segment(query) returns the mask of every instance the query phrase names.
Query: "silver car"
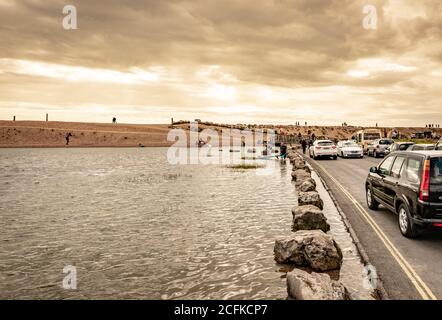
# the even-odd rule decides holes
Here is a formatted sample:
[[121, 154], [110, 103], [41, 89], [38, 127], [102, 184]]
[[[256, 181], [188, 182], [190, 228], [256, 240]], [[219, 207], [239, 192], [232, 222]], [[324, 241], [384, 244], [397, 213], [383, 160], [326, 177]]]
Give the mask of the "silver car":
[[392, 139], [388, 139], [384, 138], [385, 139], [377, 139], [370, 143], [367, 148], [367, 154], [368, 156], [372, 156], [376, 158], [385, 156], [388, 152], [386, 152], [386, 149], [391, 146], [394, 142]]
[[344, 141], [339, 141], [337, 145], [337, 155], [343, 158], [351, 158], [349, 157], [356, 158], [363, 158], [364, 154], [363, 153], [363, 148], [360, 146], [355, 142], [351, 140], [348, 140]]

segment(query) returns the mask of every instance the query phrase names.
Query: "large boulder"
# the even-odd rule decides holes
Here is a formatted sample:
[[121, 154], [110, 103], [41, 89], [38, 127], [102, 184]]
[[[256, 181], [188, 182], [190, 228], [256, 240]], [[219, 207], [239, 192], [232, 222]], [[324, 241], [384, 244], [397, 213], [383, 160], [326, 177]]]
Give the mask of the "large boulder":
[[293, 170], [291, 176], [292, 174], [292, 180], [296, 181], [300, 183], [303, 183], [300, 181], [303, 181], [309, 178], [311, 178], [311, 174], [308, 172], [304, 170]]
[[293, 221], [293, 226], [292, 228], [295, 232], [299, 230], [316, 230], [318, 229], [326, 232], [330, 230], [330, 226], [327, 222], [327, 220], [322, 211], [322, 210], [315, 206], [311, 205], [306, 205], [304, 206], [300, 206], [292, 209]]
[[275, 240], [274, 255], [276, 262], [283, 264], [293, 264], [297, 266], [309, 267], [316, 271], [323, 271], [340, 269], [342, 262], [342, 253], [338, 245], [331, 236], [326, 234], [320, 230], [313, 230], [307, 231], [304, 230], [295, 232], [292, 239], [288, 240]]
[[295, 269], [287, 274], [287, 290], [289, 299], [302, 300], [350, 300], [349, 292], [341, 282], [332, 280], [329, 275], [322, 273], [311, 273], [311, 274], [299, 269]]
[[293, 171], [299, 170], [300, 169], [306, 171], [310, 173], [311, 171], [310, 167], [309, 167], [304, 163], [299, 161], [295, 161], [293, 164]]
[[304, 192], [315, 191], [316, 189], [316, 182], [311, 178], [310, 178], [303, 181], [302, 182], [299, 186], [299, 190], [300, 192]]
[[306, 205], [313, 205], [321, 209], [322, 211], [323, 207], [323, 201], [320, 197], [319, 193], [315, 191], [311, 191], [305, 192], [300, 191], [298, 194], [298, 202], [299, 206]]

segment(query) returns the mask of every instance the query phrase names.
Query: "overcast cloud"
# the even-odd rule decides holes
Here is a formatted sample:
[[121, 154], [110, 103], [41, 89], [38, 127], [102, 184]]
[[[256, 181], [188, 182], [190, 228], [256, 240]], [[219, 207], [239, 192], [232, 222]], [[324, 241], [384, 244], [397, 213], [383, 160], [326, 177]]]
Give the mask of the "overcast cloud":
[[[14, 114], [20, 119], [44, 119], [44, 113], [49, 112], [53, 120], [76, 121], [107, 121], [115, 114], [120, 122], [165, 123], [172, 117], [179, 119], [199, 118], [221, 122], [293, 123], [299, 121], [321, 124], [339, 124], [344, 122], [367, 125], [377, 122], [381, 125], [419, 125], [442, 122], [441, 102], [442, 82], [442, 2], [438, 0], [275, 0], [271, 1], [219, 0], [164, 0], [152, 1], [140, 0], [72, 1], [68, 3], [64, 0], [0, 0], [0, 119], [10, 119]], [[78, 30], [64, 30], [62, 9], [65, 4], [74, 4], [78, 11]], [[375, 5], [378, 15], [378, 30], [363, 29], [363, 6], [367, 4]]]

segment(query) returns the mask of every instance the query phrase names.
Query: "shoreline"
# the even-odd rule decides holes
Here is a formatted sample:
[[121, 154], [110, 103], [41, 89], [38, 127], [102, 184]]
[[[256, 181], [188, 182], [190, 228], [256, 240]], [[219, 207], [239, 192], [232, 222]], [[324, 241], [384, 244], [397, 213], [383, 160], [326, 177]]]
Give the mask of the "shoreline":
[[[172, 124], [126, 124], [74, 122], [48, 121], [20, 121], [0, 120], [0, 148], [101, 148], [108, 147], [117, 148], [154, 147], [170, 147], [177, 141], [167, 141], [168, 135], [171, 129], [182, 129], [188, 136], [191, 129], [188, 122], [180, 122]], [[283, 135], [296, 135], [309, 136], [313, 133], [318, 138], [343, 140], [348, 139], [362, 127], [314, 126], [295, 126], [251, 125], [253, 129], [272, 129]], [[199, 131], [206, 129], [211, 129], [221, 135], [222, 130], [237, 129], [247, 129], [247, 125], [233, 125], [229, 128], [221, 124], [211, 124], [202, 122], [198, 125]], [[409, 136], [413, 133], [426, 131], [430, 130], [438, 135], [442, 135], [442, 129], [438, 128], [406, 127], [395, 127], [402, 134]], [[241, 138], [239, 130], [233, 134], [233, 139], [239, 143]], [[68, 132], [72, 134], [68, 146], [66, 146], [66, 136]], [[379, 127], [378, 129], [390, 132], [393, 127]]]

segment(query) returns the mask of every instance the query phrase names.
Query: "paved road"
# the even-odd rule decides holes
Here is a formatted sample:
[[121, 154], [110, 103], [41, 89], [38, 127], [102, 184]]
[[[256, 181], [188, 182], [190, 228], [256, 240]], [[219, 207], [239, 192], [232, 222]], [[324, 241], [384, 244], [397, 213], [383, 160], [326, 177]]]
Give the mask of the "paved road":
[[[381, 206], [377, 211], [369, 210], [366, 204], [364, 184], [369, 168], [379, 163], [382, 160], [367, 157], [363, 159], [313, 160], [309, 161], [326, 182], [341, 208], [342, 208], [367, 254], [371, 263], [375, 266], [378, 274], [390, 299], [442, 299], [442, 231], [435, 232], [426, 234], [420, 238], [412, 240], [402, 236], [398, 228], [397, 216]], [[351, 196], [356, 203], [350, 201]], [[339, 186], [344, 187], [343, 191]]]

